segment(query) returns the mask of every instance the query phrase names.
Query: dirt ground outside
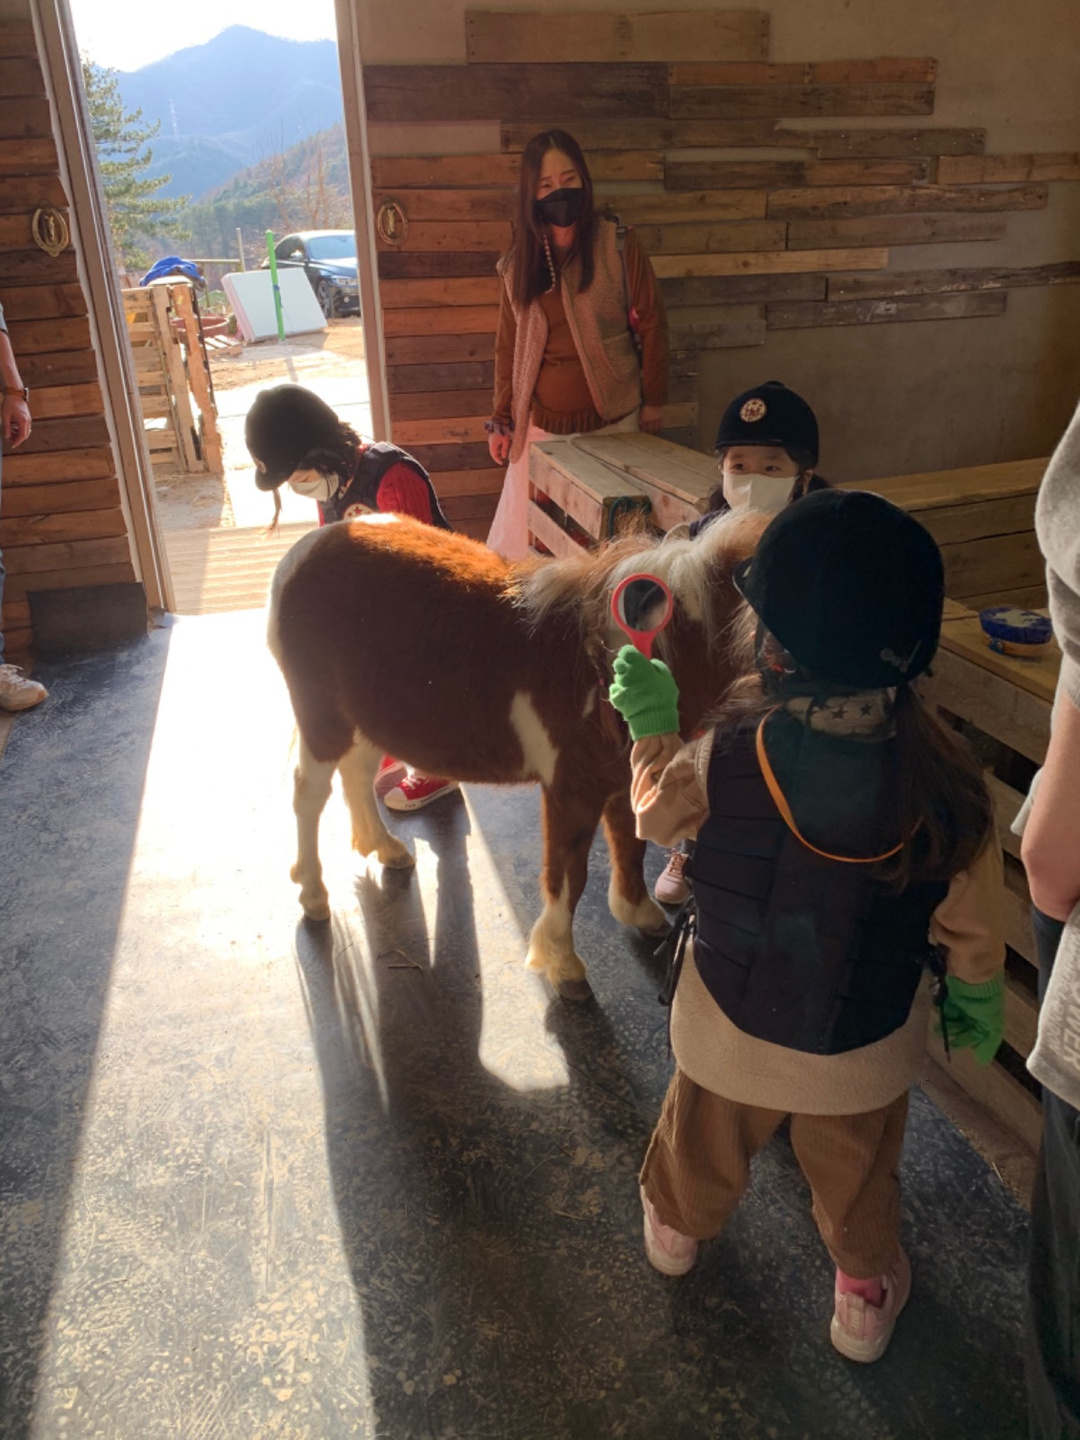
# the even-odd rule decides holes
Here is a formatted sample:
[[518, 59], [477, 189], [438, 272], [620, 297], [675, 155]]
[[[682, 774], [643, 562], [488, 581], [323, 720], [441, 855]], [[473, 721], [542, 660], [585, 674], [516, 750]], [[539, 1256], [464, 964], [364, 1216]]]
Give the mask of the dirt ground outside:
[[[267, 526], [274, 516], [271, 497], [255, 488], [254, 469], [243, 439], [245, 416], [259, 391], [288, 381], [311, 387], [363, 436], [371, 435], [371, 411], [364, 357], [364, 329], [359, 318], [331, 320], [327, 331], [291, 337], [285, 342], [256, 341], [241, 349], [211, 353], [211, 367], [224, 454], [224, 475], [188, 474], [173, 468], [154, 469], [159, 519], [164, 532]], [[315, 503], [281, 487], [282, 523], [316, 523]]]

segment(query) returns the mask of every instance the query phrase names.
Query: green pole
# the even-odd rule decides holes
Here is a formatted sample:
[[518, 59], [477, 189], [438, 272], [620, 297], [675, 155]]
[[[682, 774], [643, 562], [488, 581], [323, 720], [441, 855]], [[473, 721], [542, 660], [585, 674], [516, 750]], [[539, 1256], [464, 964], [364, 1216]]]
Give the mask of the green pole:
[[266, 235], [267, 248], [274, 300], [279, 340], [283, 342], [286, 338], [283, 315], [273, 234], [272, 230], [267, 230]]

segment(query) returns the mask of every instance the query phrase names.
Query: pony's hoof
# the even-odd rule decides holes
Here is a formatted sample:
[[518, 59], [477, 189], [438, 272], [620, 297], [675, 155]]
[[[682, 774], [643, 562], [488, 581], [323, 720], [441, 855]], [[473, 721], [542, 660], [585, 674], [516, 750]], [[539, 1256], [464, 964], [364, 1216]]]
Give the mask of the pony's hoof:
[[386, 868], [404, 870], [415, 866], [415, 858], [403, 843], [396, 840], [392, 846], [386, 848], [378, 857], [382, 865]]
[[590, 984], [586, 978], [566, 979], [558, 982], [556, 986], [557, 992], [561, 998], [577, 1003], [583, 1003], [593, 998], [593, 992]]
[[328, 898], [306, 902], [301, 901], [302, 908], [305, 920], [314, 924], [324, 924], [329, 921], [331, 914]]

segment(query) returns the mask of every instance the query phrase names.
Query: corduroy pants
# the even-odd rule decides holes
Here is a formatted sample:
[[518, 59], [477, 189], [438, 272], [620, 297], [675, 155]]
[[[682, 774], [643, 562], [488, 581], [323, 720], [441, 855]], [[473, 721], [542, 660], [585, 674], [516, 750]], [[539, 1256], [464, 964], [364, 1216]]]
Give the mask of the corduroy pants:
[[[790, 1115], [790, 1138], [797, 1160], [812, 1190], [812, 1216], [835, 1263], [852, 1278], [868, 1279], [887, 1274], [899, 1255], [899, 1165], [908, 1108], [907, 1091], [882, 1109], [849, 1116]], [[720, 1232], [747, 1188], [752, 1157], [767, 1143], [785, 1118], [784, 1113], [729, 1101], [699, 1086], [676, 1069], [643, 1166], [640, 1182], [663, 1223], [690, 1237], [707, 1240]]]

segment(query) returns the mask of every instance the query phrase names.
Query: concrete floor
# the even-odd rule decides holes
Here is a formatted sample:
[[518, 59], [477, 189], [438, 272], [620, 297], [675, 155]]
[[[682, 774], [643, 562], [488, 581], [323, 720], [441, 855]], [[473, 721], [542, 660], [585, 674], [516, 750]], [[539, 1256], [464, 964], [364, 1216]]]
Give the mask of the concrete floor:
[[290, 714], [255, 613], [185, 619], [129, 649], [41, 668], [51, 700], [17, 721], [0, 767], [0, 1434], [7, 1440], [332, 1440], [351, 1435], [373, 1440], [742, 1440], [935, 1440], [1016, 1440], [1025, 1433], [1019, 1351], [1025, 1218], [991, 1170], [923, 1096], [916, 1095], [904, 1166], [906, 1236], [916, 1287], [889, 1354], [873, 1368], [844, 1362], [827, 1344], [832, 1280], [792, 1155], [781, 1137], [762, 1155], [745, 1204], [690, 1278], [665, 1281], [643, 1262], [635, 1175], [670, 1071], [654, 959], [607, 916], [599, 852], [578, 925], [598, 1002], [580, 1009], [554, 999], [519, 963], [537, 903], [537, 795], [476, 789], [395, 823], [418, 855], [415, 875], [356, 869], [339, 797], [327, 807], [323, 851], [335, 917], [327, 928], [301, 924], [291, 881]]

